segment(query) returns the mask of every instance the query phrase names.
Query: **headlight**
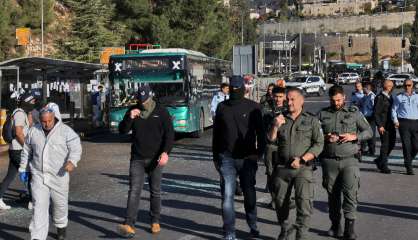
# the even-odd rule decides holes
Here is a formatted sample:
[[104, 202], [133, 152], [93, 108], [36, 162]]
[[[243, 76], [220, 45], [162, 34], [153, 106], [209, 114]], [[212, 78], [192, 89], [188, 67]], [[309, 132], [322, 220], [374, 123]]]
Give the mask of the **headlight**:
[[109, 124], [113, 127], [114, 127], [118, 126], [118, 122], [113, 122], [113, 121]]
[[177, 125], [186, 125], [186, 120], [178, 120], [176, 121]]

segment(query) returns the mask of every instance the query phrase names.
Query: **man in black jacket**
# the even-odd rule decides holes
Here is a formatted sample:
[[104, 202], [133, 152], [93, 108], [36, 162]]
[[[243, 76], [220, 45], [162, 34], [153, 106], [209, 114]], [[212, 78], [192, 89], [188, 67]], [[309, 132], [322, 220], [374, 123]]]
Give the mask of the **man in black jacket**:
[[120, 133], [125, 134], [132, 131], [132, 139], [129, 184], [129, 193], [125, 223], [118, 226], [118, 233], [125, 237], [133, 237], [135, 233], [134, 225], [137, 217], [141, 192], [143, 187], [145, 173], [149, 175], [150, 198], [151, 232], [155, 234], [160, 232], [160, 227], [159, 223], [161, 206], [160, 188], [161, 184], [163, 166], [168, 162], [168, 155], [172, 148], [174, 137], [174, 132], [171, 119], [167, 110], [163, 107], [157, 104], [152, 98], [152, 92], [149, 85], [141, 86], [138, 93], [139, 104], [130, 108], [127, 112], [119, 126]]
[[235, 240], [235, 215], [234, 204], [235, 180], [238, 175], [244, 196], [244, 204], [246, 215], [247, 224], [249, 225], [251, 237], [257, 237], [259, 233], [257, 226], [255, 179], [258, 166], [257, 160], [263, 155], [265, 146], [265, 133], [263, 129], [262, 113], [259, 104], [251, 100], [244, 98], [245, 89], [244, 80], [241, 76], [233, 76], [230, 80], [230, 99], [219, 104], [216, 112], [213, 133], [213, 155], [215, 167], [219, 171], [221, 178], [221, 184], [224, 238], [228, 240]]
[[395, 145], [396, 139], [396, 131], [391, 116], [391, 111], [393, 102], [393, 98], [391, 94], [393, 87], [393, 82], [390, 80], [385, 80], [383, 85], [383, 89], [381, 93], [377, 95], [375, 99], [374, 114], [375, 121], [380, 135], [381, 143], [380, 153], [379, 157], [375, 159], [376, 166], [382, 173], [389, 174], [392, 172], [388, 167], [388, 157], [393, 149]]

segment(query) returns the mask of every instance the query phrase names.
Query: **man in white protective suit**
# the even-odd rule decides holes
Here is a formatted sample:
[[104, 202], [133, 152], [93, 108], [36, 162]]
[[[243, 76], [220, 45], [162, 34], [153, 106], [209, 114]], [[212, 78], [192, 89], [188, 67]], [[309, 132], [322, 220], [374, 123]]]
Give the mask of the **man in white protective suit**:
[[57, 227], [57, 239], [61, 240], [65, 239], [68, 220], [68, 211], [69, 173], [73, 171], [81, 157], [82, 149], [79, 136], [68, 126], [62, 122], [58, 106], [54, 103], [50, 103], [40, 111], [40, 123], [30, 129], [25, 141], [19, 172], [21, 181], [26, 181], [29, 170], [32, 175], [31, 183], [32, 188], [33, 214], [29, 228], [31, 236], [30, 240], [43, 240], [47, 239], [49, 227], [49, 215], [50, 199], [52, 200], [53, 208], [52, 217], [54, 225]]

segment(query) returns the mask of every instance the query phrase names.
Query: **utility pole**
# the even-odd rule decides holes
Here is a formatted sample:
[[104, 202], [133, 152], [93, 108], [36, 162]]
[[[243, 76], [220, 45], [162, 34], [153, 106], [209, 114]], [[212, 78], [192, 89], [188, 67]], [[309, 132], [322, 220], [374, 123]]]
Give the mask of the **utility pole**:
[[41, 56], [44, 57], [44, 11], [43, 0], [41, 0]]
[[284, 49], [285, 55], [285, 71], [287, 74], [288, 70], [288, 54], [287, 50], [288, 46], [287, 41], [287, 30], [285, 31], [284, 40], [284, 44], [286, 44]]
[[302, 67], [301, 69], [302, 65], [302, 34], [300, 29], [299, 34], [299, 70], [298, 68], [300, 74]]
[[242, 11], [241, 14], [241, 45], [244, 45], [244, 34], [243, 30], [244, 31], [243, 23], [244, 15], [243, 17], [244, 13]]
[[265, 37], [265, 22], [263, 25], [263, 68], [262, 72], [264, 73], [266, 72], [265, 68], [266, 62], [265, 63], [266, 59], [266, 52], [265, 48], [266, 48], [265, 40], [266, 42]]
[[[406, 5], [406, 1], [408, 0], [404, 0], [404, 5], [402, 9], [402, 14], [401, 31], [401, 40], [403, 43], [404, 39], [404, 12]], [[402, 45], [401, 48], [401, 72], [404, 72], [404, 49]]]

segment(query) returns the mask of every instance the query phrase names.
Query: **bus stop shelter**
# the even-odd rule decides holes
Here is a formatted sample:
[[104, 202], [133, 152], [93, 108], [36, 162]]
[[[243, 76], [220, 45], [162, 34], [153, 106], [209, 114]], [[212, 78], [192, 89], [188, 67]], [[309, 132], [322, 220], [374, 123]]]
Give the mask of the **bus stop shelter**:
[[100, 82], [95, 74], [96, 71], [108, 68], [104, 65], [57, 59], [38, 57], [22, 57], [8, 60], [0, 63], [0, 108], [12, 109], [16, 100], [16, 96], [24, 92], [34, 90], [41, 92], [43, 102], [54, 102], [58, 104], [62, 113], [62, 118], [88, 118], [91, 112], [90, 92], [94, 90], [94, 85]]

